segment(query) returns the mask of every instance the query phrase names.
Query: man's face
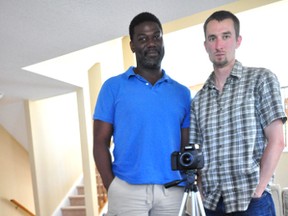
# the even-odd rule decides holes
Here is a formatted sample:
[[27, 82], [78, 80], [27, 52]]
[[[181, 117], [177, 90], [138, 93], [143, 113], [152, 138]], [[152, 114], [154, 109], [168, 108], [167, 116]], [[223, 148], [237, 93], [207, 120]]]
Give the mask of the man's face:
[[150, 69], [160, 69], [162, 60], [164, 56], [164, 47], [162, 35], [162, 32], [158, 24], [154, 22], [144, 22], [134, 27], [134, 34], [133, 38], [130, 43], [131, 51], [135, 52], [137, 63], [137, 67], [140, 67]]
[[219, 68], [225, 67], [226, 65], [233, 64], [235, 59], [235, 53], [236, 49], [240, 46], [242, 39], [240, 35], [237, 39], [232, 19], [226, 19], [222, 21], [212, 20], [207, 25], [205, 43], [204, 41], [205, 48], [214, 67]]

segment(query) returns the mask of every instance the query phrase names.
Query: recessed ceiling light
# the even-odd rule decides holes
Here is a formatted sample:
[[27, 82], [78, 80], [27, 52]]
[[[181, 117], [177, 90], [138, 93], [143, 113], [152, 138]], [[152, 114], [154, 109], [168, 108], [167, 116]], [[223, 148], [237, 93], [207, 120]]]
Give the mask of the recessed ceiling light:
[[4, 93], [2, 92], [0, 92], [0, 100], [4, 97]]

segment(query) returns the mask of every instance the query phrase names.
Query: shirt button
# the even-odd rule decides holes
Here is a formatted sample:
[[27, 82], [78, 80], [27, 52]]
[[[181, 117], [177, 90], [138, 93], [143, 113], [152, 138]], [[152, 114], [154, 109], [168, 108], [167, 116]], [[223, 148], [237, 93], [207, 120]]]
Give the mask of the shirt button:
[[149, 84], [150, 83], [146, 83], [147, 87]]

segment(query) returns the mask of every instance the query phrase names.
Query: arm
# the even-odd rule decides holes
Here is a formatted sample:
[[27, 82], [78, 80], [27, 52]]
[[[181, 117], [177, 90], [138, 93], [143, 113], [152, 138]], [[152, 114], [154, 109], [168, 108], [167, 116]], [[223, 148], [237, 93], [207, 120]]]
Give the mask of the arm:
[[260, 178], [259, 183], [257, 186], [254, 194], [253, 197], [261, 197], [262, 194], [270, 180], [274, 172], [284, 147], [283, 125], [281, 120], [279, 119], [274, 121], [264, 129], [264, 132], [268, 142], [260, 163]]
[[112, 166], [111, 155], [109, 149], [113, 130], [113, 126], [110, 124], [102, 121], [96, 120], [94, 121], [93, 142], [93, 153], [95, 162], [98, 170], [100, 174], [104, 185], [107, 191], [114, 177], [114, 175], [112, 171]]

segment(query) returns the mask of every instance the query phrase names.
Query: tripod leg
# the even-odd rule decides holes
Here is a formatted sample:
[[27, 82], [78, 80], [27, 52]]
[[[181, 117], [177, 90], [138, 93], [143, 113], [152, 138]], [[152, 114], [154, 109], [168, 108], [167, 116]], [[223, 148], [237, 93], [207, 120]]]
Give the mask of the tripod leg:
[[196, 193], [198, 204], [198, 206], [200, 210], [200, 212], [202, 216], [206, 216], [206, 215], [202, 201], [201, 196], [199, 191], [196, 192]]
[[192, 204], [191, 205], [193, 206], [192, 211], [192, 216], [199, 216], [200, 214], [199, 210], [199, 206], [197, 196], [198, 195], [194, 192], [192, 192], [192, 195], [191, 200]]
[[189, 192], [184, 192], [184, 195], [183, 196], [181, 205], [180, 210], [178, 216], [183, 216], [183, 214], [185, 207], [187, 199], [188, 193]]

